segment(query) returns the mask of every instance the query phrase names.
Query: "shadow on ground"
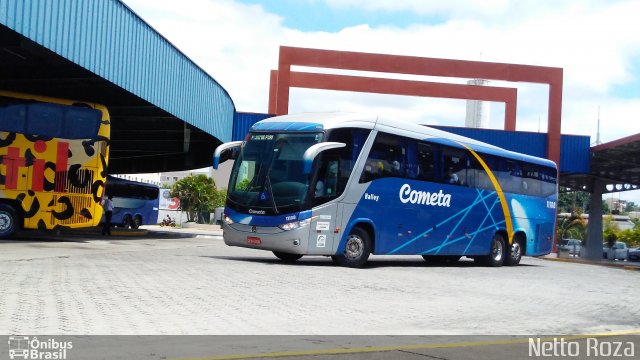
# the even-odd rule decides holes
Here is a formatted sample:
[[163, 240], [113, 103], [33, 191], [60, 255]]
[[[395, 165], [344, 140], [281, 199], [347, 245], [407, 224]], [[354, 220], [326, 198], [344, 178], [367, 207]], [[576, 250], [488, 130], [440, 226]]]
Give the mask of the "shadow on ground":
[[[368, 261], [363, 268], [387, 268], [391, 267], [414, 268], [464, 268], [485, 267], [477, 264], [472, 259], [463, 259], [454, 263], [441, 264], [429, 263], [423, 260], [407, 257], [407, 259], [398, 259], [397, 257], [393, 259], [375, 258]], [[239, 262], [261, 263], [267, 265], [290, 266], [319, 267], [336, 266], [329, 257], [319, 256], [314, 256], [304, 257], [294, 262], [287, 262], [274, 258], [264, 258], [233, 256], [202, 256], [200, 257]], [[533, 267], [538, 267], [541, 265], [525, 264], [521, 264], [518, 266]]]

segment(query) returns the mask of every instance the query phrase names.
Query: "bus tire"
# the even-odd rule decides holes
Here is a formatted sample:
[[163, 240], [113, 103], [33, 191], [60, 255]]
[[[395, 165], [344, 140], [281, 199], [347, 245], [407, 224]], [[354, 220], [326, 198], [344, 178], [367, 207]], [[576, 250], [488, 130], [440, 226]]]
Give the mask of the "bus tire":
[[132, 219], [131, 215], [125, 215], [122, 221], [122, 224], [123, 228], [127, 229], [128, 228], [132, 225]]
[[17, 231], [19, 218], [15, 209], [11, 205], [5, 204], [0, 204], [0, 238], [6, 238], [10, 237]]
[[133, 220], [130, 225], [131, 229], [137, 229], [142, 225], [142, 221], [141, 216], [137, 215], [133, 217]]
[[507, 250], [505, 256], [504, 265], [509, 266], [515, 266], [519, 264], [521, 260], [523, 248], [519, 238], [518, 237], [514, 237], [513, 241], [511, 246], [506, 246]]
[[358, 268], [363, 266], [367, 261], [371, 251], [371, 240], [369, 234], [359, 227], [355, 227], [351, 231], [346, 240], [345, 249], [342, 254], [332, 256], [332, 259], [337, 265], [347, 267]]
[[276, 251], [273, 251], [273, 254], [278, 258], [284, 262], [291, 263], [296, 261], [302, 257], [303, 255], [298, 254], [294, 254]]
[[504, 237], [500, 234], [496, 233], [493, 237], [491, 244], [490, 250], [488, 255], [476, 258], [482, 265], [490, 267], [499, 267], [504, 264], [506, 255]]

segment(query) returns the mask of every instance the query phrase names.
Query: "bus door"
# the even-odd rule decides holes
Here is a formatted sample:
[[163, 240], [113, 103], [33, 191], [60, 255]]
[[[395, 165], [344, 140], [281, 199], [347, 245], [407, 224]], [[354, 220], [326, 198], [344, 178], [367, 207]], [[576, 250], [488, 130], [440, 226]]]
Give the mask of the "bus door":
[[334, 241], [339, 241], [338, 233], [341, 227], [342, 217], [337, 215], [342, 213], [342, 205], [334, 200], [339, 196], [339, 192], [338, 188], [339, 184], [340, 160], [337, 156], [330, 156], [328, 153], [327, 156], [322, 156], [319, 166], [318, 176], [315, 182], [314, 194], [312, 194], [314, 206], [313, 216], [315, 217], [315, 221], [311, 223], [310, 229], [308, 250], [309, 254], [327, 254], [333, 249]]

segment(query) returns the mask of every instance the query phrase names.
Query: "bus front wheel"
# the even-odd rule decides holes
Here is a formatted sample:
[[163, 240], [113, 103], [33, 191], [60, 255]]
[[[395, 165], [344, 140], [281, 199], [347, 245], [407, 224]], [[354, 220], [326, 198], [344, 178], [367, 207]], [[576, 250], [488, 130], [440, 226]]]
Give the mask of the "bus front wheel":
[[491, 245], [490, 251], [488, 255], [476, 258], [475, 259], [485, 266], [495, 267], [499, 267], [503, 265], [505, 261], [506, 253], [505, 246], [505, 242], [503, 236], [499, 234], [495, 234], [492, 240]]
[[346, 240], [345, 249], [342, 254], [332, 256], [332, 260], [338, 265], [353, 268], [362, 267], [367, 261], [371, 251], [371, 242], [369, 234], [361, 228], [356, 227], [351, 231]]
[[285, 253], [283, 252], [273, 251], [273, 253], [276, 257], [285, 262], [294, 262], [302, 257], [304, 255], [297, 254]]
[[122, 224], [123, 228], [127, 229], [128, 228], [132, 225], [132, 220], [131, 215], [125, 215], [122, 221]]
[[16, 210], [12, 206], [5, 204], [0, 204], [0, 238], [4, 238], [12, 236], [18, 228], [18, 218]]

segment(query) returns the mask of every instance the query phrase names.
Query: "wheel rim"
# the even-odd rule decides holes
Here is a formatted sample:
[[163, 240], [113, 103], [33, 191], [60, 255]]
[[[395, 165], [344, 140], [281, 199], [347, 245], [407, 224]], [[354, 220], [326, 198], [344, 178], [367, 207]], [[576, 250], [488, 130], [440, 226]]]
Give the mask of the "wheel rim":
[[519, 259], [521, 256], [521, 248], [520, 244], [516, 241], [514, 241], [511, 248], [511, 255], [513, 259]]
[[494, 261], [498, 262], [502, 259], [504, 251], [502, 242], [497, 240], [494, 240], [491, 252], [491, 256]]
[[364, 247], [364, 243], [363, 239], [356, 235], [350, 235], [347, 239], [345, 250], [344, 254], [346, 258], [353, 260], [361, 257], [363, 253]]
[[0, 212], [0, 231], [5, 231], [11, 228], [12, 226], [12, 219], [10, 215], [4, 212]]

